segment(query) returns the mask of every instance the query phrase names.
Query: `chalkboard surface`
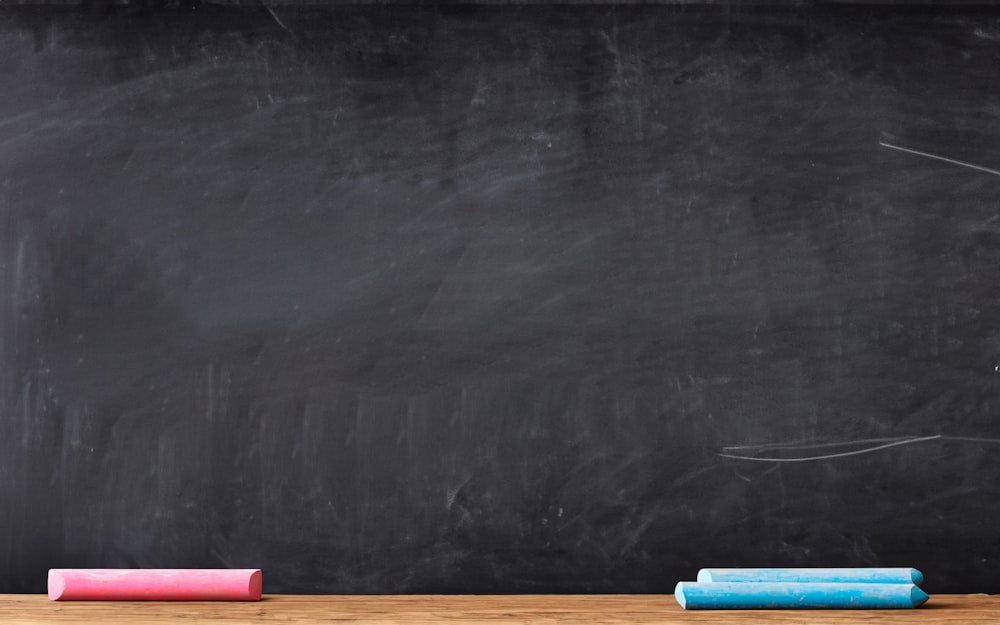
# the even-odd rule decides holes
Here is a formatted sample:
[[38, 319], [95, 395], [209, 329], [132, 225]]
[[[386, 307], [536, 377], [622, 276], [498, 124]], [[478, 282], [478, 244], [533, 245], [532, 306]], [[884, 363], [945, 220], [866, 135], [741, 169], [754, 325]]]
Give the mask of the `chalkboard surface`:
[[266, 592], [667, 592], [702, 566], [915, 566], [925, 571], [929, 592], [1000, 591], [1000, 12], [973, 8], [656, 6], [524, 7], [91, 4], [86, 6], [6, 6], [0, 16], [0, 592], [42, 592], [48, 567], [262, 567]]

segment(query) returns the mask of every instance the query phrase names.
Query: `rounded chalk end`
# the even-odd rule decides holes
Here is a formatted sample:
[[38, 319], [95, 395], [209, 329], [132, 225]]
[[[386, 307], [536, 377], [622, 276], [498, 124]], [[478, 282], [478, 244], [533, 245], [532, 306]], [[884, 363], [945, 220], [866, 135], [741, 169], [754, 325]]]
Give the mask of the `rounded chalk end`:
[[929, 595], [918, 587], [914, 586], [911, 590], [911, 602], [913, 607], [917, 607], [923, 604], [929, 599]]
[[680, 606], [684, 609], [686, 609], [686, 600], [685, 593], [684, 582], [678, 582], [675, 587], [674, 592], [675, 598]]
[[698, 571], [696, 582], [708, 583], [712, 582], [712, 575], [711, 570], [707, 569], [702, 569]]
[[249, 599], [253, 601], [260, 600], [262, 593], [262, 575], [261, 570], [257, 569], [252, 572], [249, 581]]
[[924, 577], [921, 571], [914, 568], [910, 569], [911, 578], [912, 582], [919, 585], [923, 581]]
[[50, 569], [48, 573], [47, 584], [48, 600], [55, 601], [60, 600], [65, 591], [66, 587], [65, 579], [60, 571]]

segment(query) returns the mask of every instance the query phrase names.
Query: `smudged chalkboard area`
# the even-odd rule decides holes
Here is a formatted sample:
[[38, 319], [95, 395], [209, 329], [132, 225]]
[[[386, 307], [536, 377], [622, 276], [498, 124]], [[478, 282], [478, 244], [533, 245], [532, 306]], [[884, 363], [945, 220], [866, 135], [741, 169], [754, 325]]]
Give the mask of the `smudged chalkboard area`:
[[917, 566], [930, 592], [1000, 592], [1000, 424], [1000, 176], [883, 146], [880, 141], [991, 169], [1000, 168], [1000, 14], [991, 9], [856, 7], [300, 7], [287, 5], [41, 6], [0, 8], [0, 400], [0, 592], [41, 592], [48, 567], [262, 567], [266, 592], [667, 592], [702, 566]]

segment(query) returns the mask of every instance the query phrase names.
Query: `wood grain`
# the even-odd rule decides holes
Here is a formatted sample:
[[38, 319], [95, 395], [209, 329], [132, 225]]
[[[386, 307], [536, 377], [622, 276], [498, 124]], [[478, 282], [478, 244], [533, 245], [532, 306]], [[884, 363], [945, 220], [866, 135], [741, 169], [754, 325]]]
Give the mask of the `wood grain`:
[[195, 623], [200, 625], [293, 623], [310, 625], [353, 623], [369, 625], [529, 624], [613, 624], [729, 625], [742, 624], [794, 625], [889, 624], [992, 625], [1000, 624], [1000, 595], [938, 595], [918, 610], [797, 611], [683, 611], [670, 595], [418, 595], [396, 596], [271, 595], [258, 602], [52, 602], [44, 595], [0, 595], [0, 622], [5, 625], [86, 624], [161, 625]]

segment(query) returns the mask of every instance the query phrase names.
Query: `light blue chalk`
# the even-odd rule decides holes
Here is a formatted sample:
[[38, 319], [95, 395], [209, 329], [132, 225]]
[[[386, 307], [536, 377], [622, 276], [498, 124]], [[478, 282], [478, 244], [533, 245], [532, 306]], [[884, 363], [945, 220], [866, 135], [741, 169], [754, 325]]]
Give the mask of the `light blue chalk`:
[[698, 571], [697, 582], [801, 582], [919, 584], [923, 581], [923, 575], [918, 569], [902, 567], [885, 567], [881, 568], [705, 568]]
[[679, 582], [675, 588], [675, 598], [684, 609], [860, 609], [913, 608], [927, 601], [928, 595], [913, 584], [839, 583], [709, 582]]

